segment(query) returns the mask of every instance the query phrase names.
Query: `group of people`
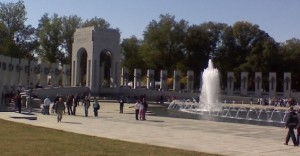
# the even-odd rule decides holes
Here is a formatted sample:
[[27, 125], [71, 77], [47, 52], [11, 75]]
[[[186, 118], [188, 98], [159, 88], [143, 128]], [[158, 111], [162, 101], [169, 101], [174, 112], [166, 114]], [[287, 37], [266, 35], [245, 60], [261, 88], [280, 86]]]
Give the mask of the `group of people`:
[[[287, 129], [288, 127], [288, 131], [284, 145], [288, 145], [290, 139], [291, 137], [294, 145], [294, 146], [298, 146], [300, 142], [300, 112], [300, 108], [297, 112], [294, 108], [295, 107], [290, 107], [290, 111], [287, 117], [286, 126]], [[296, 135], [295, 137], [294, 129], [296, 129]]]
[[136, 120], [146, 120], [146, 113], [148, 109], [148, 105], [146, 101], [145, 97], [141, 97], [140, 100], [139, 98], [135, 104], [135, 116]]
[[[66, 100], [62, 100], [64, 99], [60, 96], [58, 94], [54, 100], [54, 103], [52, 107], [52, 112], [57, 114], [57, 121], [60, 122], [61, 122], [62, 116], [64, 112], [65, 114], [67, 109], [68, 116], [69, 115], [76, 115], [76, 109], [79, 104], [80, 100], [81, 100], [79, 95], [71, 95], [67, 96]], [[85, 96], [83, 100], [82, 98], [82, 103], [84, 107], [85, 118], [86, 117], [88, 117], [88, 112], [89, 108], [91, 105], [90, 97], [89, 96]], [[49, 115], [50, 114], [49, 112], [51, 101], [49, 97], [46, 97], [44, 100], [43, 111], [41, 112], [45, 115]], [[98, 116], [98, 112], [100, 109], [100, 103], [97, 101], [99, 100], [98, 97], [94, 97], [93, 101], [93, 105], [94, 116], [96, 117]]]

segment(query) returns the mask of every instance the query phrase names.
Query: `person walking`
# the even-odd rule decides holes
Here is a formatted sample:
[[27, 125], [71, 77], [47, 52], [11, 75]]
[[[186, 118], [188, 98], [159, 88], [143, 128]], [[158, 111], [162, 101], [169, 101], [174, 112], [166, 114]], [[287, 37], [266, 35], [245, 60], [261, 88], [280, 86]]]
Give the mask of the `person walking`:
[[98, 115], [98, 110], [100, 109], [100, 105], [98, 101], [98, 97], [97, 99], [95, 96], [93, 106], [94, 112], [94, 116], [97, 117]]
[[44, 115], [49, 115], [49, 109], [51, 102], [48, 96], [44, 99], [43, 112]]
[[21, 103], [22, 99], [20, 93], [20, 91], [18, 91], [16, 96], [15, 99], [16, 108], [17, 108], [19, 113], [21, 113]]
[[286, 124], [286, 128], [290, 129], [288, 131], [284, 145], [288, 145], [288, 143], [290, 139], [291, 137], [294, 145], [295, 146], [299, 145], [297, 143], [297, 139], [296, 141], [294, 130], [297, 126], [298, 122], [298, 117], [293, 107], [290, 107], [290, 111], [287, 118]]
[[297, 128], [297, 132], [296, 133], [297, 135], [296, 140], [297, 138], [297, 143], [299, 146], [300, 142], [300, 109], [298, 109], [297, 113], [298, 121]]
[[65, 109], [64, 101], [63, 100], [61, 96], [57, 102], [56, 102], [55, 106], [55, 110], [57, 114], [57, 122], [61, 122], [64, 109]]
[[80, 99], [78, 95], [79, 94], [76, 94], [73, 99], [73, 101], [72, 105], [73, 103], [72, 107], [73, 105], [72, 115], [76, 115], [76, 109], [79, 103], [79, 99]]
[[73, 114], [72, 111], [73, 99], [73, 95], [71, 95], [67, 97], [67, 102], [66, 103], [67, 107], [68, 115], [72, 115]]
[[137, 100], [137, 102], [135, 104], [135, 114], [136, 120], [139, 120], [139, 112], [140, 104], [141, 104], [139, 100]]
[[122, 97], [119, 102], [120, 106], [120, 110], [119, 113], [123, 113], [124, 103], [124, 101]]
[[141, 102], [139, 105], [139, 118], [140, 120], [144, 120], [144, 106]]
[[142, 103], [144, 107], [143, 121], [144, 120], [146, 120], [146, 113], [148, 109], [148, 103], [146, 102], [146, 98], [144, 97], [143, 96]]
[[88, 110], [90, 106], [90, 101], [88, 96], [85, 96], [84, 103], [84, 107], [85, 117], [89, 116], [88, 115]]

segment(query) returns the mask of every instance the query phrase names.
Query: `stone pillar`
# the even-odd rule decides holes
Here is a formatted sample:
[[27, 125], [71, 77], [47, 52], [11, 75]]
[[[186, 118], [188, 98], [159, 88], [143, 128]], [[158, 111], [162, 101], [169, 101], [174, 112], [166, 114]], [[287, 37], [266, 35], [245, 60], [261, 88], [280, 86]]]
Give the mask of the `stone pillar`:
[[[5, 78], [5, 75], [3, 75], [2, 64], [3, 59], [1, 58], [4, 56], [0, 55], [0, 76], [1, 74], [0, 79], [0, 95], [4, 94], [3, 93], [3, 81], [2, 80], [4, 76]], [[4, 107], [4, 102], [2, 100], [2, 96], [0, 96], [0, 109], [1, 111]]]
[[39, 73], [40, 77], [39, 75], [40, 80], [39, 81], [41, 86], [47, 86], [48, 84], [48, 75], [50, 71], [49, 65], [45, 63], [42, 63], [38, 66], [40, 66], [40, 75]]
[[71, 84], [70, 77], [71, 79], [71, 72], [70, 65], [63, 65], [62, 72], [63, 70], [62, 85], [65, 86], [70, 86]]
[[154, 75], [154, 70], [148, 69], [147, 72], [147, 89], [155, 89], [155, 81], [154, 77], [155, 73]]
[[54, 88], [55, 87], [59, 86], [59, 78], [61, 74], [61, 72], [58, 67], [58, 63], [53, 63], [50, 65], [51, 67], [50, 73], [51, 77], [51, 84]]
[[202, 83], [203, 79], [202, 81], [203, 72], [200, 72], [199, 75], [199, 92], [201, 92], [202, 88]]
[[134, 69], [134, 87], [132, 88], [136, 89], [141, 87], [141, 69]]
[[248, 72], [242, 72], [241, 75], [241, 90], [240, 88], [241, 92], [241, 96], [242, 95], [246, 96], [248, 93]]
[[255, 96], [260, 97], [262, 93], [262, 72], [255, 72]]
[[29, 77], [28, 79], [28, 74], [25, 70], [25, 68], [26, 66], [28, 70], [28, 60], [24, 59], [21, 59], [20, 66], [19, 71], [20, 69], [20, 77], [19, 84], [21, 84], [23, 86], [28, 86], [28, 81]]
[[128, 82], [129, 78], [128, 69], [126, 68], [122, 68], [121, 73], [121, 86], [127, 87], [128, 86]]
[[194, 85], [194, 72], [192, 70], [188, 70], [187, 73], [187, 89], [186, 87], [187, 91], [193, 91]]
[[173, 91], [179, 91], [180, 89], [180, 81], [181, 75], [180, 71], [174, 70], [174, 74], [173, 85]]
[[276, 78], [276, 73], [274, 72], [270, 72], [269, 75], [269, 97], [275, 97], [276, 95], [276, 89], [277, 85]]
[[230, 96], [234, 95], [234, 73], [232, 72], [227, 72], [227, 95], [231, 95]]
[[165, 70], [161, 70], [160, 73], [160, 90], [167, 90], [167, 82], [166, 84], [167, 78], [167, 71]]
[[30, 84], [31, 82], [34, 87], [38, 82], [37, 77], [37, 76], [40, 72], [40, 70], [38, 66], [37, 61], [31, 61], [30, 66]]
[[284, 84], [283, 93], [284, 93], [284, 97], [291, 97], [291, 81], [292, 83], [291, 78], [291, 73], [289, 72], [284, 72], [284, 82], [283, 80]]
[[11, 63], [9, 64], [9, 68], [11, 77], [10, 82], [11, 85], [17, 85], [19, 84], [18, 79], [19, 81], [19, 74], [16, 69], [16, 66], [19, 65], [19, 59], [17, 58], [11, 58]]
[[1, 63], [2, 75], [6, 75], [1, 77], [3, 78], [2, 79], [3, 85], [8, 85], [9, 83], [10, 75], [8, 69], [8, 63], [9, 57], [5, 56], [2, 56], [1, 60], [2, 58]]

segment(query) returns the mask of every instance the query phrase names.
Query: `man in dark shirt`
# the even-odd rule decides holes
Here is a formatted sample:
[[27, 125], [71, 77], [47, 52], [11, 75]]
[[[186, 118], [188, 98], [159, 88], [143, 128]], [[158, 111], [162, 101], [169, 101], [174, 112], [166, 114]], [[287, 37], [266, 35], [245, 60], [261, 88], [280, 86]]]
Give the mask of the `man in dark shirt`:
[[294, 146], [298, 146], [295, 136], [294, 130], [296, 127], [298, 123], [298, 118], [296, 113], [294, 109], [292, 108], [294, 107], [290, 107], [290, 112], [289, 112], [286, 124], [286, 128], [290, 129], [289, 130], [287, 134], [285, 143], [283, 144], [288, 145], [288, 143], [290, 139], [291, 137], [294, 145]]

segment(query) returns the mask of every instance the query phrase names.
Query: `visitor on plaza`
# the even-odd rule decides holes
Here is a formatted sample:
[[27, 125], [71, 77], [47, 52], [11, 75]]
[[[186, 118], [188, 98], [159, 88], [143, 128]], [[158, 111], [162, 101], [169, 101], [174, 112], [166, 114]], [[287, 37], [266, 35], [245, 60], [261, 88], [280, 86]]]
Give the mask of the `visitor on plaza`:
[[298, 146], [294, 131], [294, 130], [297, 126], [298, 122], [298, 118], [297, 114], [292, 106], [291, 108], [290, 106], [290, 111], [287, 118], [286, 124], [286, 128], [288, 128], [289, 129], [287, 134], [286, 139], [284, 144], [287, 145], [288, 145], [290, 139], [291, 137], [294, 145], [294, 146]]
[[51, 101], [48, 96], [44, 99], [43, 110], [42, 114], [47, 115], [49, 115], [49, 109], [51, 102]]
[[57, 122], [61, 122], [64, 109], [65, 109], [64, 101], [63, 100], [61, 96], [59, 99], [55, 104], [55, 110], [57, 114]]
[[298, 146], [300, 143], [300, 109], [298, 109], [297, 114], [298, 119], [297, 130], [296, 135], [297, 137], [296, 136]]
[[139, 114], [140, 104], [141, 106], [140, 100], [136, 100], [138, 101], [135, 103], [135, 114], [136, 120], [139, 120]]
[[76, 115], [76, 108], [79, 104], [80, 96], [77, 94], [76, 94], [73, 99], [73, 106], [72, 115]]
[[148, 102], [147, 104], [146, 99], [145, 95], [142, 99], [142, 103], [144, 107], [143, 118], [143, 120], [146, 120], [146, 113], [148, 109]]
[[119, 101], [120, 106], [120, 110], [119, 113], [123, 113], [124, 104], [125, 102], [122, 96], [121, 99]]
[[93, 108], [94, 112], [94, 116], [97, 117], [98, 116], [98, 112], [100, 109], [100, 105], [98, 101], [98, 98], [95, 97], [94, 99]]
[[16, 96], [14, 100], [15, 102], [16, 107], [19, 113], [21, 113], [21, 105], [22, 97], [21, 99], [20, 91], [18, 91]]
[[66, 106], [67, 106], [68, 115], [72, 115], [74, 113], [72, 113], [73, 99], [73, 95], [69, 95], [67, 98]]
[[90, 106], [90, 101], [88, 96], [85, 96], [84, 103], [83, 101], [84, 105], [83, 103], [84, 107], [85, 117], [88, 117], [88, 110]]
[[140, 120], [144, 120], [144, 114], [145, 114], [144, 110], [144, 106], [140, 101], [139, 108], [139, 118]]

